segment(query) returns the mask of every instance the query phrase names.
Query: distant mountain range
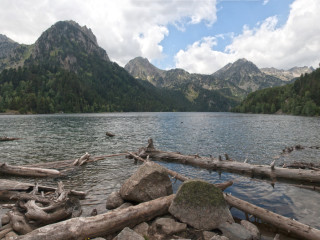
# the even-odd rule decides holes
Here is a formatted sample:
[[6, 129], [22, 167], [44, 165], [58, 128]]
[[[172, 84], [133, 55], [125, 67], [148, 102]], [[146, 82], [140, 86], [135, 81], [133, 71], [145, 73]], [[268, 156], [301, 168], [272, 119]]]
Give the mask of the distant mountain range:
[[[100, 47], [92, 31], [85, 26], [82, 27], [74, 21], [59, 21], [43, 33], [35, 43], [31, 45], [18, 44], [5, 36], [0, 34], [0, 111], [15, 110], [24, 113], [28, 112], [39, 113], [64, 112], [130, 111], [228, 111], [235, 106], [250, 92], [269, 87], [279, 86], [288, 83], [289, 75], [278, 70], [259, 69], [251, 62], [244, 59], [240, 59], [233, 63], [228, 64], [214, 74], [208, 75], [189, 73], [183, 69], [161, 70], [154, 66], [146, 59], [139, 57], [132, 60], [123, 68], [110, 60], [105, 50]], [[299, 74], [313, 70], [308, 68], [297, 68], [289, 71], [293, 77]]]
[[273, 68], [261, 68], [260, 70], [265, 74], [274, 76], [284, 81], [291, 81], [291, 80], [299, 77], [303, 74], [308, 73], [310, 73], [315, 70], [314, 69], [313, 67], [309, 67], [306, 66], [302, 67], [294, 67], [288, 70], [279, 69]]

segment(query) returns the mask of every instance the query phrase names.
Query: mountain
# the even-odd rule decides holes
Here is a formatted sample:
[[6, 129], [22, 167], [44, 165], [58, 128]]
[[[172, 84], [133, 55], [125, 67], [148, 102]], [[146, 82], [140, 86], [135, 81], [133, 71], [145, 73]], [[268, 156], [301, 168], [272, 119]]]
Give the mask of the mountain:
[[7, 36], [0, 34], [0, 59], [2, 59], [8, 57], [13, 51], [15, 49], [20, 45], [7, 37]]
[[290, 81], [295, 78], [297, 78], [301, 76], [301, 74], [310, 73], [315, 70], [311, 67], [303, 66], [305, 67], [294, 67], [288, 70], [278, 69], [271, 67], [273, 68], [261, 68], [260, 70], [264, 73], [278, 78], [284, 81]]
[[240, 59], [235, 62], [228, 64], [213, 74], [214, 77], [222, 81], [229, 81], [233, 83], [238, 87], [244, 90], [248, 93], [264, 88], [275, 86], [280, 86], [286, 83], [278, 78], [268, 75], [262, 72], [256, 65], [249, 61], [245, 59]]
[[146, 81], [159, 88], [163, 91], [168, 90], [178, 92], [186, 98], [193, 110], [200, 111], [228, 111], [240, 101], [233, 93], [234, 92], [244, 95], [243, 91], [232, 84], [224, 83], [223, 84], [215, 83], [215, 79], [211, 75], [192, 74], [182, 69], [161, 70], [152, 65], [147, 59], [139, 57], [131, 60], [126, 64], [125, 69], [134, 77]]
[[5, 58], [0, 61], [6, 65], [5, 69], [0, 73], [0, 111], [16, 110], [22, 113], [85, 112], [118, 111], [169, 111], [173, 110], [168, 102], [171, 98], [165, 99], [156, 91], [155, 87], [147, 87], [138, 80], [134, 79], [127, 71], [110, 60], [106, 52], [97, 44], [97, 40], [90, 29], [83, 27], [72, 21], [60, 21], [55, 24], [45, 31], [33, 45], [19, 45]]
[[[191, 102], [196, 103], [200, 98], [203, 104], [206, 100], [207, 107], [208, 106], [213, 104], [208, 96], [216, 96], [220, 101], [226, 103], [221, 105], [220, 111], [227, 111], [249, 93], [256, 90], [273, 86], [279, 86], [287, 83], [275, 77], [262, 73], [259, 68], [251, 62], [244, 59], [240, 59], [233, 63], [228, 64], [213, 74], [209, 75], [189, 73], [182, 69], [174, 69], [166, 71], [158, 69], [154, 66], [146, 59], [139, 57], [130, 61], [125, 67], [125, 68], [132, 76], [149, 82], [157, 87], [179, 91]], [[215, 104], [219, 105], [219, 101], [214, 101]]]
[[313, 72], [304, 74], [294, 82], [280, 87], [268, 88], [251, 93], [247, 97], [240, 105], [233, 109], [233, 111], [238, 112], [265, 113], [284, 113], [297, 115], [314, 116], [320, 116], [320, 67]]

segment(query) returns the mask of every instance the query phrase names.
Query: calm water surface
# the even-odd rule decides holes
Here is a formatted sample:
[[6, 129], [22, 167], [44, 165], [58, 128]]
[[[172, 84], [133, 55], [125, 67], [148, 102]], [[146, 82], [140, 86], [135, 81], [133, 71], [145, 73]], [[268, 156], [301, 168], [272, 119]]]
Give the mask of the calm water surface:
[[[258, 115], [223, 113], [113, 113], [111, 114], [72, 114], [50, 115], [21, 115], [17, 116], [5, 115], [0, 115], [0, 136], [19, 137], [23, 140], [10, 142], [0, 142], [1, 161], [19, 165], [77, 158], [87, 152], [96, 156], [136, 150], [147, 143], [148, 138], [153, 138], [156, 148], [169, 151], [179, 151], [184, 154], [193, 154], [197, 153], [202, 156], [212, 155], [216, 157], [227, 152], [231, 158], [241, 161], [245, 159], [254, 164], [270, 164], [275, 158], [278, 166], [295, 161], [300, 161], [320, 163], [320, 150], [313, 150], [309, 149], [293, 152], [285, 157], [280, 155], [281, 151], [286, 147], [300, 144], [304, 146], [320, 146], [320, 118], [273, 115]], [[235, 184], [226, 190], [239, 198], [320, 229], [320, 193], [297, 188], [281, 183], [276, 183], [274, 188], [268, 183], [248, 178], [234, 174], [210, 172], [202, 169], [170, 163], [160, 163], [167, 167], [190, 177], [203, 179], [213, 183], [221, 182], [231, 179], [235, 180]], [[88, 216], [93, 208], [97, 208], [99, 213], [106, 212], [105, 205], [107, 195], [120, 188], [121, 183], [131, 175], [138, 167], [133, 161], [122, 157], [115, 157], [83, 166], [72, 172], [66, 177], [55, 179], [37, 179], [39, 182], [49, 185], [54, 185], [57, 181], [62, 180], [66, 186], [77, 190], [88, 191], [88, 197], [81, 202], [84, 206], [83, 216]], [[11, 179], [32, 182], [36, 179], [9, 177]], [[105, 135], [106, 130], [116, 134], [115, 138], [110, 138]], [[245, 218], [241, 212], [233, 210], [233, 214]], [[180, 184], [179, 180], [174, 186], [176, 190]]]

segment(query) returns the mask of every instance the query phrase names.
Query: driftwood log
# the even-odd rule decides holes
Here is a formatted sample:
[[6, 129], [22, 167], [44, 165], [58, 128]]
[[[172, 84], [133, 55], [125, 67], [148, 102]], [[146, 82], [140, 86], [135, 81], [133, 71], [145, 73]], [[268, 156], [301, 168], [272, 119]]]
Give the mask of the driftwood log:
[[[7, 196], [11, 197], [18, 194], [18, 195], [23, 193], [20, 192], [30, 192], [34, 190], [35, 188], [35, 184], [28, 183], [24, 183], [17, 181], [2, 179], [0, 179], [0, 192], [4, 193], [7, 192], [8, 194]], [[37, 185], [37, 188], [39, 192], [53, 192], [57, 191], [57, 188], [48, 186]], [[86, 192], [71, 190], [69, 194], [72, 196], [76, 196], [81, 199], [82, 199], [86, 196]], [[3, 200], [9, 200], [9, 199], [5, 197], [5, 194], [3, 194]], [[0, 193], [0, 197], [1, 199], [1, 195]]]
[[160, 198], [134, 206], [123, 209], [113, 211], [91, 217], [84, 217], [74, 218], [61, 222], [45, 226], [35, 230], [23, 236], [18, 237], [19, 240], [40, 240], [44, 239], [49, 240], [58, 240], [85, 239], [108, 235], [121, 230], [126, 227], [132, 227], [142, 222], [150, 220], [158, 216], [164, 215], [168, 213], [168, 209], [175, 195], [171, 195], [169, 196]]
[[230, 195], [224, 194], [225, 199], [229, 205], [243, 211], [248, 214], [250, 214], [280, 229], [287, 231], [288, 233], [292, 233], [304, 239], [316, 240], [320, 240], [320, 230], [311, 227], [294, 220], [288, 218], [277, 214], [270, 211], [257, 206]]
[[0, 137], [0, 141], [9, 141], [20, 140], [21, 138], [7, 137]]
[[264, 165], [254, 165], [252, 164], [234, 161], [225, 161], [210, 157], [201, 157], [197, 155], [183, 155], [179, 153], [160, 151], [154, 148], [153, 145], [152, 139], [149, 139], [149, 143], [147, 147], [140, 149], [138, 155], [142, 157], [150, 156], [150, 158], [191, 165], [211, 170], [223, 170], [227, 172], [231, 172], [249, 176], [253, 178], [267, 178], [273, 181], [289, 181], [298, 182], [302, 184], [310, 185], [314, 185], [316, 186], [320, 185], [320, 171], [313, 170], [295, 169], [291, 169], [272, 166]]
[[4, 174], [13, 175], [23, 176], [34, 177], [54, 177], [59, 176], [61, 175], [60, 171], [53, 169], [49, 169], [32, 167], [14, 166], [12, 166], [6, 163], [0, 163], [0, 172]]
[[[58, 187], [55, 192], [45, 197], [38, 194], [38, 185], [29, 193], [21, 193], [11, 196], [17, 199], [16, 203], [6, 215], [9, 218], [5, 221], [6, 223], [5, 228], [10, 227], [16, 232], [20, 234], [25, 234], [45, 225], [57, 222], [72, 217], [77, 217], [81, 215], [81, 207], [78, 199], [69, 196], [69, 192], [64, 189], [62, 182], [58, 182]], [[10, 194], [12, 192], [6, 192]]]

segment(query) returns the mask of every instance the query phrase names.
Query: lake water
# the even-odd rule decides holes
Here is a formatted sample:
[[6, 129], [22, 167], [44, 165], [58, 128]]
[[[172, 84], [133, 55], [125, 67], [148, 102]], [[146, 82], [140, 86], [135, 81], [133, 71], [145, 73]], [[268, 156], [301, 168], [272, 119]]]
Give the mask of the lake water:
[[[283, 148], [300, 144], [304, 146], [320, 146], [320, 118], [274, 115], [259, 115], [224, 113], [109, 113], [107, 114], [72, 114], [38, 115], [0, 115], [0, 136], [18, 137], [23, 138], [19, 141], [5, 142], [0, 142], [1, 162], [6, 162], [18, 165], [72, 159], [78, 158], [86, 152], [96, 156], [132, 151], [146, 145], [149, 137], [153, 138], [155, 147], [161, 150], [172, 151], [178, 151], [184, 154], [193, 154], [197, 153], [201, 156], [217, 156], [226, 153], [233, 159], [240, 161], [247, 159], [249, 163], [258, 164], [269, 164], [275, 159], [278, 166], [295, 161], [300, 161], [320, 163], [320, 150], [308, 149], [293, 152], [285, 156], [280, 155]], [[277, 183], [273, 188], [269, 183], [234, 174], [211, 172], [203, 169], [171, 163], [160, 163], [171, 169], [193, 178], [200, 178], [213, 183], [223, 182], [231, 179], [235, 180], [234, 185], [226, 190], [237, 197], [314, 227], [320, 229], [320, 193], [297, 188], [283, 183]], [[87, 198], [81, 202], [84, 206], [83, 216], [88, 216], [93, 208], [97, 208], [99, 213], [106, 212], [105, 205], [107, 195], [113, 191], [118, 190], [121, 184], [126, 179], [137, 169], [138, 165], [134, 165], [133, 160], [122, 157], [114, 157], [83, 166], [72, 172], [66, 177], [55, 179], [30, 179], [13, 177], [9, 179], [53, 185], [61, 179], [67, 187], [82, 191], [88, 191]], [[245, 217], [241, 212], [233, 210], [233, 214], [243, 219]], [[106, 131], [114, 132], [116, 137], [110, 138], [105, 135]], [[176, 190], [180, 183], [179, 181], [173, 185]]]

